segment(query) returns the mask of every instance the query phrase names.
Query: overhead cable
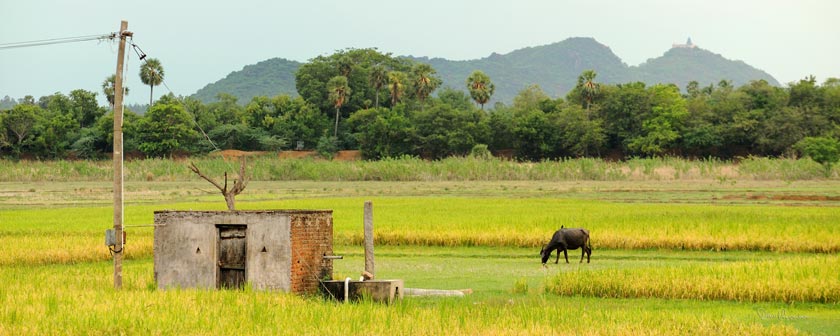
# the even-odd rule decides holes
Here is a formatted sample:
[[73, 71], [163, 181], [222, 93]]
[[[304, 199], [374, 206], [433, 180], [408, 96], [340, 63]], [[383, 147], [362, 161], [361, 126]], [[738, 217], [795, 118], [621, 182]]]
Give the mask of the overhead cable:
[[37, 40], [29, 41], [5, 43], [0, 43], [0, 50], [8, 49], [32, 47], [56, 44], [71, 43], [89, 41], [98, 40], [102, 41], [112, 39], [118, 36], [118, 33], [112, 33], [108, 34], [105, 34], [70, 37]]

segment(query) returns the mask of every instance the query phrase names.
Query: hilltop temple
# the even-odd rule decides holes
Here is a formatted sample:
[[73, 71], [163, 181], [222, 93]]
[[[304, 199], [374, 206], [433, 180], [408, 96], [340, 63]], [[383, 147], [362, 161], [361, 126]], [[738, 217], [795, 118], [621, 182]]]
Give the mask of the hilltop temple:
[[692, 41], [690, 37], [689, 37], [686, 42], [685, 44], [672, 44], [672, 48], [686, 48], [690, 49], [697, 48], [697, 44], [696, 46]]

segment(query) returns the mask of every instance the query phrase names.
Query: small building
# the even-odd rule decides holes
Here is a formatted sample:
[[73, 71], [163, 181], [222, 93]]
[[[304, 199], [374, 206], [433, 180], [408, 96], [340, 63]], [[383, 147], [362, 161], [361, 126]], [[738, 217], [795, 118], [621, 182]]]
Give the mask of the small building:
[[333, 255], [333, 230], [331, 210], [267, 210], [263, 211], [155, 211], [154, 216], [154, 274], [158, 288], [240, 288], [248, 284], [257, 289], [276, 290], [304, 294], [318, 293], [319, 281], [332, 278], [332, 260], [324, 257]]
[[690, 37], [689, 37], [686, 42], [685, 44], [672, 44], [672, 48], [679, 48], [692, 49], [697, 48], [697, 44], [696, 46], [692, 41]]

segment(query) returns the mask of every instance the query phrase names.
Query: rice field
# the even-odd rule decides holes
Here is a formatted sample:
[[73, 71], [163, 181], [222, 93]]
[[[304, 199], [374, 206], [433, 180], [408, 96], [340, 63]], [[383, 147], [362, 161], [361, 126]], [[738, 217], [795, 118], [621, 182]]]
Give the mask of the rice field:
[[[111, 288], [111, 262], [95, 262], [64, 265], [32, 265], [6, 266], [0, 276], [0, 334], [18, 335], [43, 334], [81, 335], [120, 334], [354, 334], [469, 335], [482, 334], [521, 335], [569, 333], [591, 335], [665, 335], [684, 334], [707, 335], [792, 335], [823, 332], [837, 326], [837, 304], [760, 302], [747, 304], [731, 301], [665, 299], [656, 297], [627, 299], [605, 298], [580, 294], [570, 296], [553, 294], [550, 285], [543, 289], [541, 284], [564, 278], [571, 279], [588, 266], [560, 265], [543, 269], [529, 249], [501, 248], [384, 247], [378, 253], [378, 269], [384, 278], [404, 278], [410, 286], [422, 288], [460, 288], [471, 287], [475, 293], [463, 298], [407, 298], [390, 307], [374, 303], [338, 304], [320, 297], [300, 297], [283, 293], [252, 291], [155, 290], [150, 259], [127, 261], [124, 268], [124, 288], [118, 292]], [[665, 252], [603, 251], [591, 266], [640, 270], [655, 264], [678, 267], [681, 263], [714, 265], [736, 264], [750, 258], [773, 259], [772, 253], [742, 253], [726, 256], [710, 252]], [[336, 265], [336, 274], [350, 274], [358, 271], [363, 259], [356, 245], [337, 248], [347, 259]]]
[[[312, 334], [511, 335], [556, 334], [607, 335], [798, 335], [833, 335], [840, 325], [840, 212], [837, 205], [837, 181], [764, 181], [757, 175], [748, 179], [598, 181], [253, 182], [237, 202], [239, 209], [333, 209], [336, 252], [346, 257], [335, 265], [334, 278], [357, 277], [362, 269], [362, 204], [369, 199], [374, 203], [378, 278], [402, 278], [410, 288], [473, 289], [474, 293], [464, 298], [407, 298], [391, 307], [373, 303], [339, 304], [317, 297], [300, 297], [283, 293], [254, 291], [156, 290], [153, 274], [151, 213], [163, 209], [224, 210], [223, 198], [197, 181], [133, 181], [127, 184], [125, 219], [128, 233], [123, 290], [113, 291], [110, 255], [103, 242], [104, 230], [112, 226], [111, 192], [105, 182], [0, 182], [0, 335], [215, 334], [308, 335]], [[594, 250], [591, 264], [576, 264], [578, 250], [570, 252], [572, 264], [540, 266], [538, 249], [559, 226], [590, 228]]]
[[[594, 249], [645, 249], [658, 248], [682, 250], [751, 251], [840, 253], [840, 211], [833, 207], [817, 206], [666, 204], [645, 204], [547, 198], [514, 198], [430, 196], [426, 197], [332, 197], [240, 202], [240, 209], [333, 209], [335, 243], [348, 245], [361, 244], [363, 237], [361, 228], [362, 206], [365, 200], [373, 200], [374, 206], [377, 245], [538, 247], [547, 242], [553, 232], [560, 227], [587, 227], [591, 232]], [[85, 207], [78, 206], [41, 209], [18, 208], [0, 211], [0, 266], [19, 262], [39, 264], [105, 260], [111, 257], [102, 244], [104, 231], [112, 226], [112, 208], [107, 206]], [[223, 201], [207, 202], [128, 205], [125, 211], [128, 258], [150, 258], [152, 251], [152, 228], [152, 215], [155, 210], [224, 210]], [[24, 242], [27, 249], [19, 248]]]
[[717, 265], [685, 265], [662, 267], [652, 267], [633, 269], [611, 269], [592, 271], [581, 269], [550, 279], [546, 285], [546, 292], [558, 295], [579, 295], [601, 297], [650, 297], [676, 299], [725, 300], [752, 302], [771, 301], [791, 303], [798, 302], [840, 303], [840, 255], [819, 255], [810, 257], [792, 258], [779, 258], [775, 260], [740, 262]]

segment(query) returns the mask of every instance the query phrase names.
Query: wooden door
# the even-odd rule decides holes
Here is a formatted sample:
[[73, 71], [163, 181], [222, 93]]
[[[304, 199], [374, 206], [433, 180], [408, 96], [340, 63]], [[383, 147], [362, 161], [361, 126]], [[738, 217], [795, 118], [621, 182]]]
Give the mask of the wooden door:
[[242, 288], [246, 281], [246, 259], [247, 254], [246, 243], [246, 226], [220, 226], [219, 229], [218, 288]]

